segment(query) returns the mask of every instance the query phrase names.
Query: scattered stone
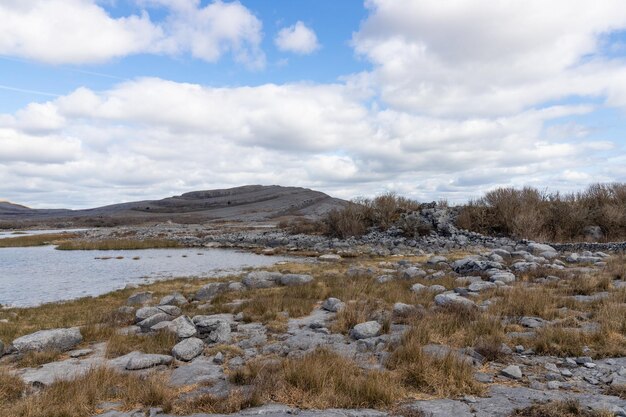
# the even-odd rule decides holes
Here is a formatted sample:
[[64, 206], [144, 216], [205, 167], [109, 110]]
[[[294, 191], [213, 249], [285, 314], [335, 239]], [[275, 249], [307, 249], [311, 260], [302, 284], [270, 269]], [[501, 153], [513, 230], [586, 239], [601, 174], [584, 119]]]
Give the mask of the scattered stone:
[[94, 352], [93, 349], [81, 349], [77, 350], [71, 351], [68, 353], [71, 358], [77, 358], [89, 355], [93, 353]]
[[127, 305], [139, 305], [146, 304], [152, 301], [152, 292], [141, 292], [133, 294], [127, 298]]
[[198, 356], [203, 352], [205, 345], [203, 341], [199, 339], [194, 337], [189, 338], [185, 339], [174, 346], [172, 350], [172, 355], [177, 359], [184, 361], [189, 361]]
[[197, 330], [194, 324], [191, 319], [187, 316], [180, 316], [172, 321], [170, 325], [170, 329], [174, 332], [179, 339], [187, 338], [195, 336], [197, 334]]
[[536, 328], [540, 328], [545, 326], [547, 322], [543, 319], [538, 317], [523, 317], [519, 320], [519, 324], [525, 327], [534, 329]]
[[515, 275], [513, 273], [507, 272], [500, 272], [492, 275], [489, 278], [491, 282], [495, 282], [499, 281], [505, 283], [505, 284], [509, 284], [515, 281], [516, 279]]
[[317, 258], [321, 261], [326, 262], [338, 262], [342, 260], [342, 258], [340, 255], [334, 254], [324, 254], [320, 256]]
[[427, 288], [425, 285], [418, 283], [415, 284], [411, 286], [411, 291], [416, 292], [414, 293], [419, 293], [427, 289]]
[[515, 365], [511, 365], [501, 370], [501, 374], [509, 378], [518, 380], [522, 378], [523, 375], [521, 370], [519, 366]]
[[344, 303], [340, 300], [336, 298], [330, 297], [323, 302], [321, 308], [324, 310], [331, 312], [338, 312], [345, 307], [345, 303]]
[[184, 305], [188, 303], [187, 299], [181, 294], [177, 292], [176, 292], [162, 298], [160, 301], [159, 305], [163, 306], [164, 305], [175, 305], [179, 306]]
[[222, 352], [219, 352], [214, 356], [213, 361], [214, 363], [219, 364], [223, 364], [224, 362], [224, 354], [223, 356]]
[[311, 275], [301, 274], [285, 274], [280, 277], [280, 284], [284, 286], [294, 286], [303, 285], [313, 281], [313, 277]]
[[377, 322], [373, 321], [363, 323], [357, 324], [350, 332], [351, 337], [357, 340], [370, 338], [378, 336], [383, 327]]
[[213, 282], [205, 285], [193, 296], [194, 300], [199, 301], [211, 301], [217, 295], [226, 291], [228, 287], [228, 284], [223, 282]]
[[474, 302], [464, 297], [458, 295], [452, 292], [448, 293], [437, 294], [434, 299], [434, 301], [437, 306], [460, 305], [467, 307], [475, 307], [476, 305]]
[[479, 282], [475, 282], [469, 285], [468, 287], [469, 291], [476, 292], [480, 292], [486, 290], [492, 289], [498, 287], [492, 282], [486, 282], [483, 281]]
[[210, 316], [195, 316], [192, 320], [198, 331], [198, 337], [206, 339], [208, 343], [228, 343], [231, 339], [231, 328], [229, 322], [221, 318]]
[[171, 364], [173, 360], [172, 356], [167, 355], [153, 354], [145, 354], [137, 352], [136, 355], [132, 356], [128, 361], [125, 367], [126, 370], [138, 370], [145, 369], [161, 365], [167, 365]]
[[432, 285], [428, 287], [428, 291], [432, 293], [439, 294], [444, 292], [447, 290], [444, 286], [440, 285]]
[[427, 275], [427, 272], [417, 267], [410, 267], [405, 269], [401, 272], [400, 276], [402, 279], [409, 280], [417, 278], [424, 277]]
[[398, 302], [394, 304], [392, 312], [394, 316], [403, 317], [404, 317], [408, 316], [412, 314], [417, 310], [415, 306], [399, 302]]
[[71, 349], [82, 341], [82, 336], [78, 327], [72, 328], [43, 330], [17, 338], [12, 343], [13, 347], [19, 352], [52, 350], [61, 351], [66, 351]]
[[265, 271], [252, 271], [245, 276], [242, 282], [247, 288], [268, 288], [276, 285], [276, 281], [279, 280], [282, 275], [281, 273]]

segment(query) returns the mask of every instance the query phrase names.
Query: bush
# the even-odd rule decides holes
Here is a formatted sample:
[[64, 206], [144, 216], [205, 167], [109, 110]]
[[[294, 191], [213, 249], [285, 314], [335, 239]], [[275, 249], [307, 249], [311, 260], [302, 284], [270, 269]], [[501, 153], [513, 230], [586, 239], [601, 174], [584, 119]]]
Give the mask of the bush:
[[398, 221], [403, 214], [412, 212], [419, 211], [420, 207], [419, 203], [404, 197], [398, 196], [393, 193], [387, 193], [372, 199], [358, 199], [353, 201], [342, 209], [330, 211], [322, 221], [325, 229], [325, 234], [334, 237], [345, 238], [353, 236], [360, 236], [366, 233], [369, 228], [375, 227], [383, 231], [388, 229]]
[[570, 194], [550, 193], [530, 187], [520, 189], [510, 188], [501, 188], [488, 192], [482, 198], [472, 201], [462, 208], [457, 219], [457, 225], [461, 228], [491, 235], [504, 235], [546, 241], [579, 241], [587, 239], [599, 239], [588, 236], [591, 228], [599, 228], [602, 237], [598, 240], [626, 239], [626, 184], [622, 183], [590, 185], [585, 191]]

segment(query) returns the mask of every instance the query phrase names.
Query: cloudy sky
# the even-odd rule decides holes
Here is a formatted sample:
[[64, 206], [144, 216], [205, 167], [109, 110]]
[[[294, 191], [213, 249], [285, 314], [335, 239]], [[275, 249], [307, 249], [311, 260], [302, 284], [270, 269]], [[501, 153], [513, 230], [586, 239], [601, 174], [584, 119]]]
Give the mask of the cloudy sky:
[[194, 190], [253, 184], [295, 185], [317, 189], [344, 198], [394, 191], [423, 201], [444, 198], [457, 203], [498, 186], [532, 185], [553, 190], [575, 190], [593, 182], [626, 181], [626, 8], [621, 0], [239, 0], [0, 0], [0, 198], [36, 207], [86, 207], [122, 201], [163, 197]]

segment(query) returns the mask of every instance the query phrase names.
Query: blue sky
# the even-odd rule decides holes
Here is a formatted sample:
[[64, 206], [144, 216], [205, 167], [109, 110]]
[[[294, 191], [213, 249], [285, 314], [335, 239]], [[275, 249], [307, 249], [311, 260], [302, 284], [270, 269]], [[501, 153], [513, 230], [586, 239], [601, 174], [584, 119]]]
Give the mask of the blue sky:
[[516, 0], [495, 3], [488, 0], [406, 0], [331, 1], [327, 0], [226, 1], [200, 0], [27, 0], [0, 4], [0, 166], [0, 198], [37, 207], [81, 207], [253, 183], [305, 186], [346, 198], [392, 191], [422, 200], [445, 198], [457, 203], [499, 186], [531, 186], [572, 192], [594, 182], [626, 181], [625, 127], [626, 95], [626, 11], [620, 1]]

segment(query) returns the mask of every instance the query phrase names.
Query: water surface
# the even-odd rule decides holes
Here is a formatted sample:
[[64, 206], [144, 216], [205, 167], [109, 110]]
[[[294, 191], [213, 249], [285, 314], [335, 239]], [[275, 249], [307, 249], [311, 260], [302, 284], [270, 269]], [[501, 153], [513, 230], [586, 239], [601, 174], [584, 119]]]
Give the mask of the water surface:
[[123, 288], [128, 284], [137, 284], [175, 277], [212, 277], [236, 272], [246, 267], [261, 267], [271, 265], [288, 258], [276, 256], [266, 256], [226, 249], [161, 249], [94, 251], [56, 251], [52, 245], [40, 247], [10, 248], [0, 248], [0, 304], [7, 306], [32, 306], [44, 303], [98, 295]]

